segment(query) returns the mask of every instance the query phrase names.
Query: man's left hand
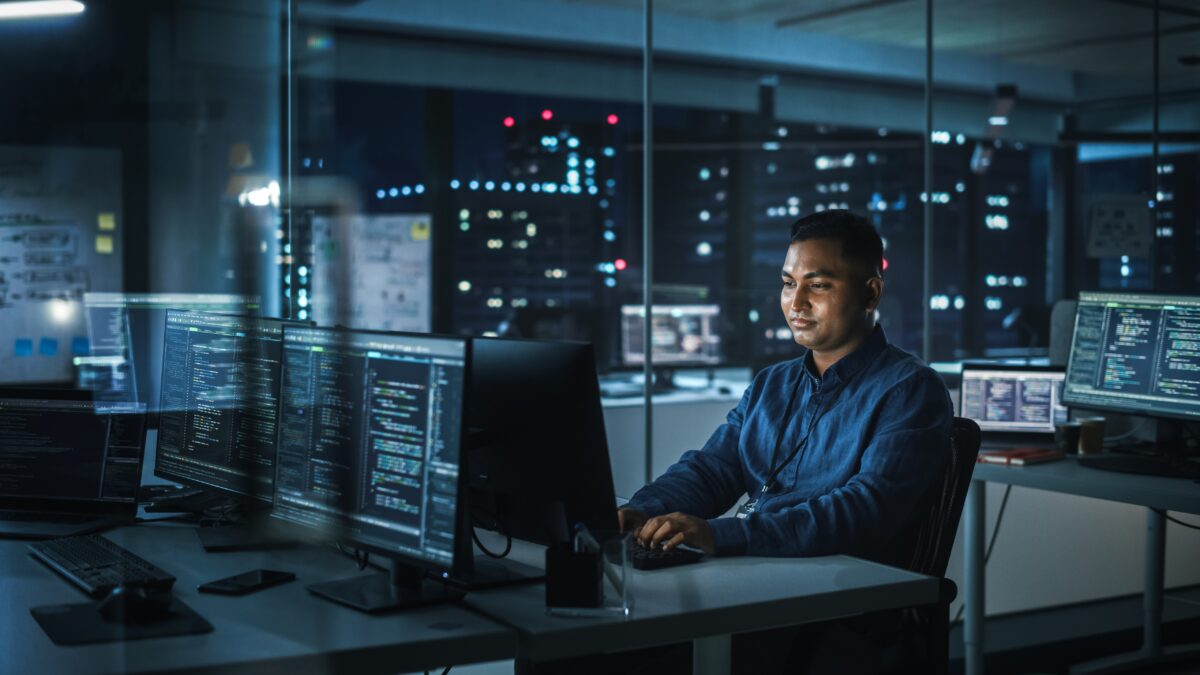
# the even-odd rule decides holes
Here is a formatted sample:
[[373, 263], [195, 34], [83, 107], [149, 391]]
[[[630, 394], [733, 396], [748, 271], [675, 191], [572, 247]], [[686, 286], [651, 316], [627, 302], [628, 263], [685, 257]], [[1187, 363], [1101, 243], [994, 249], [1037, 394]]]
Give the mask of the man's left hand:
[[664, 547], [667, 551], [683, 543], [702, 550], [708, 555], [714, 555], [715, 547], [712, 532], [707, 520], [679, 512], [649, 518], [635, 535], [640, 543], [647, 548]]

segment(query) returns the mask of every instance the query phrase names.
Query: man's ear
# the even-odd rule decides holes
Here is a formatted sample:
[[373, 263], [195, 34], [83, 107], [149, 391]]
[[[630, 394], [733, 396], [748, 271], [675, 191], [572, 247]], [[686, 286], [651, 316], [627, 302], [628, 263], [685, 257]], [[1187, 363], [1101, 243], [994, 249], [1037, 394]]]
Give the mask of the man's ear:
[[879, 304], [882, 296], [884, 284], [882, 278], [875, 276], [867, 278], [865, 285], [865, 308], [868, 313], [873, 315]]

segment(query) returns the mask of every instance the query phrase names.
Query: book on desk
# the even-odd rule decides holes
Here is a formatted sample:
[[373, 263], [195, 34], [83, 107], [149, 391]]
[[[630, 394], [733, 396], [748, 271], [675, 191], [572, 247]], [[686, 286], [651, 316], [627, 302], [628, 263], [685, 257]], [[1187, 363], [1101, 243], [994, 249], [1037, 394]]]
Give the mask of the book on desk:
[[1029, 446], [1024, 446], [1007, 449], [982, 451], [977, 455], [977, 463], [999, 464], [1013, 466], [1022, 466], [1059, 460], [1065, 458], [1065, 452], [1052, 448]]

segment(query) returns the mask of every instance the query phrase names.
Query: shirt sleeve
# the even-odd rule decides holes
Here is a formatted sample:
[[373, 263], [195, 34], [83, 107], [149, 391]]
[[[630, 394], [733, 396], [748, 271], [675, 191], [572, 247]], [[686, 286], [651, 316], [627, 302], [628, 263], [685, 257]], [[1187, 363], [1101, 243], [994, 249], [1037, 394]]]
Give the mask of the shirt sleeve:
[[887, 545], [925, 503], [929, 488], [942, 478], [948, 458], [953, 414], [947, 391], [935, 373], [919, 373], [900, 382], [881, 401], [875, 430], [861, 457], [860, 470], [847, 483], [827, 493], [775, 512], [754, 512], [744, 519], [720, 518], [710, 519], [717, 555], [808, 556], [843, 554], [869, 557]]
[[726, 421], [717, 428], [702, 449], [688, 451], [659, 478], [636, 492], [625, 506], [640, 510], [651, 517], [677, 511], [703, 518], [712, 518], [726, 512], [745, 491], [739, 449], [741, 430], [756, 389], [762, 378], [762, 374], [744, 393], [737, 406], [728, 413]]

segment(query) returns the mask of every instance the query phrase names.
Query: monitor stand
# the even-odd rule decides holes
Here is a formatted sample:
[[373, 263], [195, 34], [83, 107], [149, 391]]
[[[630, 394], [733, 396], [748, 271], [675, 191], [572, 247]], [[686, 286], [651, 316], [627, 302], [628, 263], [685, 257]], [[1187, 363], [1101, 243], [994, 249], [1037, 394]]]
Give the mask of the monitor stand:
[[1138, 443], [1110, 448], [1105, 454], [1079, 457], [1079, 463], [1084, 466], [1116, 472], [1196, 480], [1200, 480], [1200, 463], [1192, 459], [1198, 452], [1197, 448], [1188, 444], [1182, 422], [1160, 418], [1152, 420], [1156, 423], [1155, 441], [1151, 444]]
[[466, 594], [439, 582], [427, 579], [423, 569], [392, 560], [392, 570], [386, 572], [308, 585], [307, 590], [314, 594], [336, 603], [369, 613], [375, 613], [459, 600]]
[[447, 583], [465, 590], [476, 590], [543, 581], [545, 577], [544, 571], [536, 567], [508, 559], [499, 560], [483, 555], [474, 556], [470, 569], [456, 571], [453, 575], [443, 576]]
[[670, 367], [665, 367], [657, 366], [653, 368], [653, 382], [652, 391], [656, 393], [664, 393], [676, 391], [680, 388], [675, 384], [674, 379], [675, 369]]

